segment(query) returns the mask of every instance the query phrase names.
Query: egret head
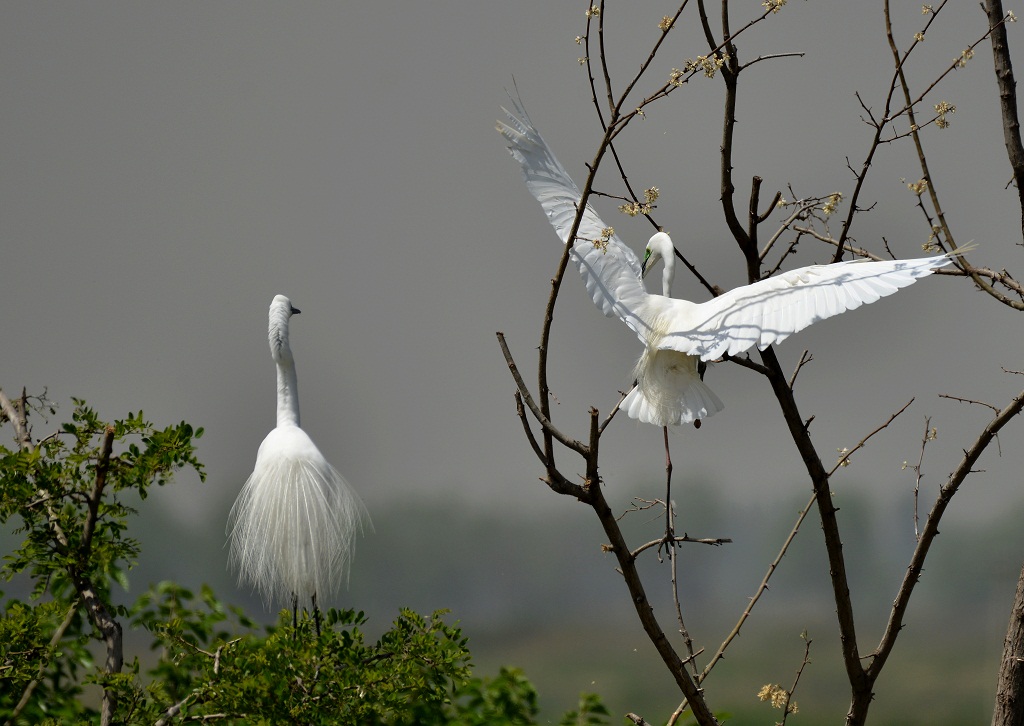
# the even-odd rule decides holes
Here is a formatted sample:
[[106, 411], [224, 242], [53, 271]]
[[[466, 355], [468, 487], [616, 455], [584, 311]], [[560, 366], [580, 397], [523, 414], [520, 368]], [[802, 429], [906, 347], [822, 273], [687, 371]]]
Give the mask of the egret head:
[[674, 246], [668, 234], [663, 232], [658, 232], [651, 237], [646, 247], [644, 259], [642, 265], [642, 276], [646, 277], [647, 273], [657, 262], [662, 260], [666, 261], [666, 266], [671, 265], [670, 261], [674, 254]]
[[667, 297], [671, 297], [671, 287], [674, 279], [675, 253], [674, 246], [669, 235], [663, 232], [658, 232], [650, 238], [645, 252], [645, 256], [641, 268], [641, 276], [646, 277], [647, 271], [655, 265], [659, 260], [663, 262], [664, 267], [663, 276], [662, 294]]
[[289, 298], [283, 295], [276, 295], [271, 305], [271, 311], [272, 315], [276, 310], [278, 315], [284, 315], [286, 319], [294, 314], [299, 314], [301, 311], [293, 306]]
[[292, 315], [300, 313], [298, 309], [294, 307], [285, 295], [276, 295], [270, 307], [269, 314], [269, 342], [274, 360], [279, 362], [290, 361], [292, 357], [288, 340], [288, 321]]

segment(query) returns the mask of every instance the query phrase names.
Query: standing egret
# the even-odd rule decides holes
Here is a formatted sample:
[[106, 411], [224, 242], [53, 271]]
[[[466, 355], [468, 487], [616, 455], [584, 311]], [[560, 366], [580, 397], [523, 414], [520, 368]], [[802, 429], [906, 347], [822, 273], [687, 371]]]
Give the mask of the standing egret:
[[[700, 380], [698, 363], [738, 354], [754, 346], [763, 349], [816, 322], [880, 299], [952, 262], [947, 255], [907, 260], [879, 261], [856, 260], [799, 268], [740, 287], [700, 304], [669, 297], [674, 274], [675, 251], [669, 235], [659, 232], [650, 238], [643, 263], [587, 205], [569, 254], [595, 304], [607, 316], [615, 315], [637, 334], [646, 347], [635, 368], [636, 384], [621, 404], [631, 418], [659, 426], [677, 425], [703, 419], [723, 409], [722, 401]], [[581, 193], [533, 125], [520, 102], [512, 98], [518, 115], [503, 109], [509, 120], [496, 127], [509, 143], [509, 151], [519, 163], [529, 191], [539, 201], [561, 241], [567, 243]], [[664, 262], [663, 295], [648, 294], [642, 279], [659, 259]]]
[[289, 319], [299, 312], [284, 295], [276, 295], [269, 309], [269, 344], [277, 369], [277, 424], [260, 445], [254, 470], [247, 480], [229, 514], [230, 565], [238, 571], [239, 579], [255, 587], [266, 602], [291, 602], [296, 618], [299, 594], [310, 595], [319, 631], [317, 597], [334, 592], [342, 576], [347, 578], [355, 543], [355, 534], [369, 518], [359, 497], [300, 427], [296, 369], [288, 338]]

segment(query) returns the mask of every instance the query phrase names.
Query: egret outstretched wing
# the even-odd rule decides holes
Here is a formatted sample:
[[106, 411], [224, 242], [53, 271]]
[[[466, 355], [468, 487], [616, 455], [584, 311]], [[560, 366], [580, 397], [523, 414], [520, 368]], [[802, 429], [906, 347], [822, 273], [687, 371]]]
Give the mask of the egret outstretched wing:
[[704, 303], [696, 304], [674, 301], [663, 315], [662, 324], [665, 333], [657, 347], [700, 356], [703, 360], [714, 360], [727, 354], [736, 355], [755, 345], [760, 349], [782, 341], [811, 324], [876, 301], [951, 263], [947, 255], [905, 260], [878, 261], [858, 260], [800, 268], [735, 289]]
[[[642, 280], [640, 259], [615, 234], [605, 236], [604, 231], [608, 227], [588, 204], [585, 209], [570, 255], [578, 269], [594, 302], [605, 315], [619, 317], [645, 341], [645, 327], [637, 314], [647, 296]], [[533, 125], [520, 101], [510, 95], [516, 114], [503, 108], [509, 123], [498, 122], [497, 129], [509, 143], [509, 151], [519, 163], [528, 189], [540, 203], [560, 239], [567, 244], [581, 195], [579, 189]]]

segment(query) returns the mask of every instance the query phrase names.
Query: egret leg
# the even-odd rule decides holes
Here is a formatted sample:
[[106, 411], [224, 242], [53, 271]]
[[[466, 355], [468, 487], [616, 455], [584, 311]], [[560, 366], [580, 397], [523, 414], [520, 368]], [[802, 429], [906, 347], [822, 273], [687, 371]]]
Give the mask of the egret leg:
[[[700, 380], [703, 381], [707, 367], [707, 363], [703, 360], [699, 360], [697, 365], [697, 369]], [[699, 429], [701, 426], [701, 419], [694, 419], [693, 424], [695, 429]]]
[[314, 618], [315, 628], [318, 640], [321, 634], [321, 621], [320, 612], [317, 603], [317, 597], [315, 591], [312, 595], [312, 606]]
[[665, 500], [666, 510], [666, 533], [665, 540], [668, 547], [674, 546], [674, 534], [672, 520], [671, 482], [673, 466], [671, 458], [669, 443], [669, 431], [667, 426], [663, 426], [663, 432], [664, 444], [666, 456], [666, 496]]
[[297, 637], [297, 622], [298, 624], [297, 614], [298, 598], [297, 593], [292, 592], [292, 597], [293, 623], [293, 637]]

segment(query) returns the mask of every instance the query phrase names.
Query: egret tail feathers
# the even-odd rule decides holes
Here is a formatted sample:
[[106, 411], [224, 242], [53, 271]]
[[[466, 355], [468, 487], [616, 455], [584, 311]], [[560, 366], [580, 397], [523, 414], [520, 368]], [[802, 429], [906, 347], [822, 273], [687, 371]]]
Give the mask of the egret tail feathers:
[[323, 598], [336, 591], [341, 578], [347, 579], [350, 563], [354, 553], [356, 535], [369, 521], [364, 505], [345, 479], [327, 462], [281, 456], [262, 461], [247, 481], [229, 515], [229, 561], [241, 580], [250, 583], [267, 603], [289, 603], [293, 595], [306, 596], [315, 594]]
[[642, 422], [659, 426], [678, 425], [704, 419], [722, 410], [725, 406], [715, 393], [702, 381], [698, 371], [699, 358], [671, 350], [661, 350], [648, 348], [637, 364], [635, 371], [637, 385], [628, 393], [621, 406], [629, 416]]

